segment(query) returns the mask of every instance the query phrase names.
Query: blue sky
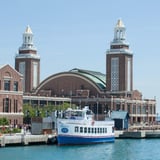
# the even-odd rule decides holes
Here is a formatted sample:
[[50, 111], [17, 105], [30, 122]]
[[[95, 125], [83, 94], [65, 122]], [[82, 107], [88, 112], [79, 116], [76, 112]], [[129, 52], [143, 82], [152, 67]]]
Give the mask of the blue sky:
[[0, 54], [1, 52], [0, 64], [9, 64], [14, 67], [15, 61], [15, 55], [22, 43], [22, 35], [29, 24], [34, 34], [34, 43], [37, 48], [38, 52], [41, 57], [41, 80], [43, 80], [49, 76], [56, 73], [66, 71], [75, 68], [79, 68], [98, 71], [105, 73], [106, 71], [106, 50], [109, 49], [110, 43], [113, 39], [114, 29], [118, 19], [121, 18], [126, 28], [126, 38], [134, 55], [134, 89], [137, 89], [142, 92], [144, 98], [152, 98], [156, 97], [157, 101], [157, 105], [158, 113], [160, 110], [160, 68], [160, 5], [160, 0], [145, 1], [133, 0], [135, 1], [121, 0], [47, 0], [43, 1], [37, 0], [15, 0], [13, 1], [9, 0], [1, 1], [0, 10]]

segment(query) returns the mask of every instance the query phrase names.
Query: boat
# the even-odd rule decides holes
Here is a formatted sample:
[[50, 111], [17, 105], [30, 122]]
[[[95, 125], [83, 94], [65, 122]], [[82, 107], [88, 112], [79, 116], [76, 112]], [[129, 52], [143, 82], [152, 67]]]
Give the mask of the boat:
[[57, 141], [58, 145], [73, 145], [86, 144], [101, 143], [110, 142], [114, 142], [115, 138], [114, 133], [114, 122], [113, 120], [95, 121], [93, 112], [90, 110], [88, 106], [86, 106], [82, 109], [72, 109], [70, 108], [61, 114], [62, 115], [61, 118], [57, 118]]

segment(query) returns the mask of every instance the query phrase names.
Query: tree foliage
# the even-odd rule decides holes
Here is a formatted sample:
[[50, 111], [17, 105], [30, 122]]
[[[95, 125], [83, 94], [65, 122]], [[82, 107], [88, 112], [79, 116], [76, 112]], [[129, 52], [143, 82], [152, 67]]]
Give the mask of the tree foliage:
[[[60, 111], [61, 110], [65, 110], [70, 107], [71, 107], [69, 103], [64, 103], [60, 105], [52, 105], [48, 104], [50, 105], [38, 106], [34, 106], [34, 107], [28, 104], [24, 104], [23, 107], [24, 118], [25, 117], [35, 117], [37, 116], [42, 117], [46, 117], [50, 115], [52, 115], [50, 114], [56, 110]], [[72, 108], [76, 107], [74, 106], [76, 105], [72, 105]]]
[[9, 122], [7, 118], [3, 117], [4, 118], [0, 118], [0, 126], [9, 125]]

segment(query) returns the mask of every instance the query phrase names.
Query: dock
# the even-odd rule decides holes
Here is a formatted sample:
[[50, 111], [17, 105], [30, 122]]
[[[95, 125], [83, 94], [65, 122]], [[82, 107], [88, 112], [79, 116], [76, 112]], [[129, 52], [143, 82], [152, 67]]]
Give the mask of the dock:
[[[3, 134], [5, 135], [0, 135], [0, 147], [11, 146], [20, 146], [18, 145], [25, 146], [35, 144], [35, 145], [42, 144], [56, 144], [57, 142], [57, 138], [55, 134], [43, 134], [39, 135], [25, 134]], [[118, 131], [115, 131], [115, 138], [118, 139], [136, 139], [153, 138], [160, 138], [160, 130], [139, 130], [125, 131], [119, 130], [121, 131], [116, 130]]]
[[48, 134], [44, 135], [46, 134], [42, 135], [35, 135], [27, 134], [29, 135], [25, 134], [27, 135], [21, 134], [14, 134], [12, 135], [1, 135], [0, 138], [0, 146], [3, 147], [13, 145], [24, 145], [24, 146], [32, 144], [38, 144], [43, 143], [45, 144], [52, 143], [56, 142], [56, 136], [54, 135], [46, 135]]
[[115, 131], [115, 138], [119, 139], [121, 138], [125, 138], [123, 139], [128, 138], [135, 139], [150, 138], [160, 138], [160, 130], [136, 130], [132, 131]]

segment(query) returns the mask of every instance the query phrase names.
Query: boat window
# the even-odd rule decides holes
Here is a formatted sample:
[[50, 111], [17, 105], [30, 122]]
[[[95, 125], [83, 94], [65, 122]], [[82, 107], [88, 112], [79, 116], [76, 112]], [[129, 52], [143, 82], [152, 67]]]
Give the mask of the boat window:
[[99, 128], [97, 128], [97, 132], [99, 133]]
[[75, 128], [75, 132], [79, 132], [79, 127], [77, 125]]
[[95, 134], [97, 132], [97, 128], [95, 128]]
[[105, 133], [105, 129], [103, 127], [103, 133]]
[[91, 110], [87, 110], [86, 113], [88, 115], [92, 115], [92, 111]]
[[77, 111], [76, 114], [77, 116], [82, 117], [82, 112], [81, 111]]
[[84, 127], [84, 133], [87, 133], [87, 127]]
[[83, 133], [83, 127], [80, 127], [80, 133]]
[[105, 128], [105, 133], [107, 133], [107, 128]]
[[100, 133], [102, 133], [102, 128], [100, 128]]
[[88, 128], [88, 133], [90, 133], [91, 129], [92, 128]]
[[94, 128], [92, 128], [92, 133], [94, 133]]

